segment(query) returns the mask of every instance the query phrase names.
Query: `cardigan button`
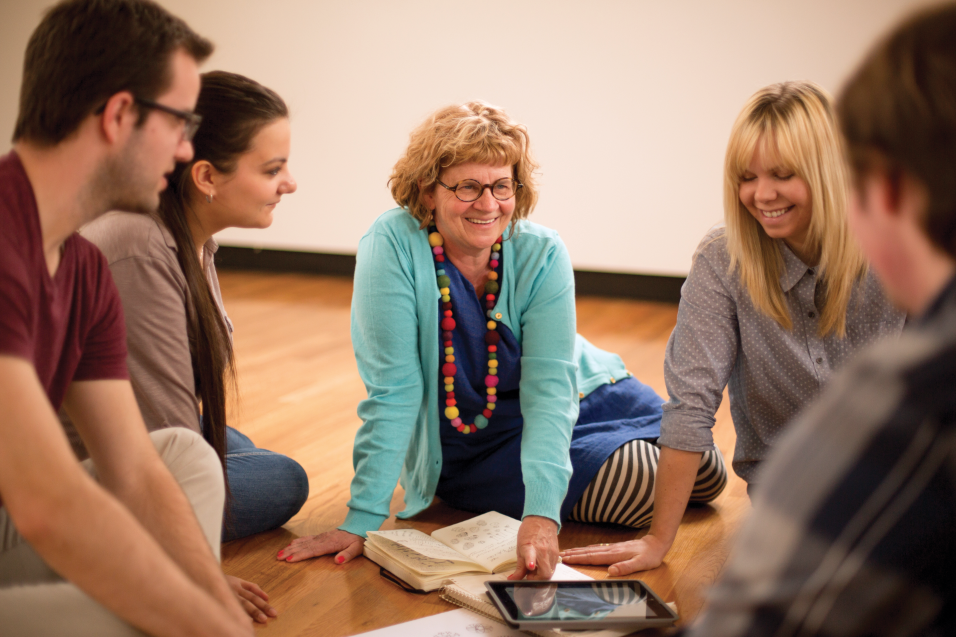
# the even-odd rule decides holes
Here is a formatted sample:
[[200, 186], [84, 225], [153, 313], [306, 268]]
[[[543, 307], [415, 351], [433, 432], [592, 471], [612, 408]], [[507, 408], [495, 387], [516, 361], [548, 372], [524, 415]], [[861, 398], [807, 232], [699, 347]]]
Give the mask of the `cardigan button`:
[[583, 399], [585, 396], [583, 392], [579, 392], [579, 399]]
[[610, 379], [610, 383], [612, 383], [612, 384], [616, 382], [615, 378], [611, 377]]
[[495, 316], [495, 318], [500, 320], [502, 317], [502, 313], [496, 313]]

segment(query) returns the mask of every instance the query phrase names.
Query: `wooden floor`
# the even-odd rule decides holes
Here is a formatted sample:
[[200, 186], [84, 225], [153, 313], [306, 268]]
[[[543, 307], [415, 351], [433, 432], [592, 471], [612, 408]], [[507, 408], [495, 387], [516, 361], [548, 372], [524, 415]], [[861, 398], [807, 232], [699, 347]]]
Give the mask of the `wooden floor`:
[[[259, 446], [291, 456], [303, 465], [309, 476], [311, 495], [300, 513], [281, 529], [227, 544], [223, 548], [224, 571], [257, 583], [268, 593], [280, 616], [258, 631], [262, 637], [312, 635], [335, 637], [363, 632], [453, 609], [435, 593], [414, 596], [380, 577], [378, 567], [364, 558], [336, 566], [330, 556], [292, 565], [276, 561], [275, 554], [293, 538], [332, 529], [343, 521], [352, 471], [351, 447], [359, 422], [355, 406], [366, 394], [357, 372], [349, 336], [350, 279], [299, 275], [256, 274], [222, 271], [220, 278], [225, 305], [236, 328], [235, 337], [240, 393], [233, 422]], [[713, 505], [688, 510], [671, 553], [660, 568], [631, 576], [645, 581], [667, 601], [676, 602], [684, 623], [699, 613], [705, 590], [721, 571], [732, 537], [749, 505], [743, 482], [733, 474], [729, 486]], [[578, 300], [578, 331], [598, 347], [620, 354], [633, 373], [664, 396], [663, 361], [666, 342], [676, 320], [676, 305], [583, 297]], [[618, 527], [586, 525], [568, 522], [559, 536], [561, 548], [636, 538], [642, 533]], [[427, 532], [472, 516], [437, 503], [410, 522], [389, 518], [384, 528], [411, 527]], [[716, 440], [729, 465], [735, 436], [725, 401], [717, 417]], [[403, 509], [401, 488], [397, 488], [391, 505], [393, 514]], [[598, 580], [607, 576], [605, 568], [580, 569]]]

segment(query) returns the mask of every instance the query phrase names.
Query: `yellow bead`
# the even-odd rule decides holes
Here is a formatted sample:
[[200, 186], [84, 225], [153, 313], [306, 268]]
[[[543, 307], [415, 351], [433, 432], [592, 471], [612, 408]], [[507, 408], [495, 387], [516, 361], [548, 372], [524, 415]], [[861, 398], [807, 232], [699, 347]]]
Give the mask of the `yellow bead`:
[[461, 431], [462, 434], [467, 434], [471, 433], [470, 427], [465, 426]]
[[443, 245], [443, 237], [438, 232], [434, 232], [429, 234], [428, 241], [431, 247], [437, 247]]
[[440, 288], [439, 293], [443, 296], [451, 295], [450, 294], [450, 288], [444, 287], [446, 288]]
[[446, 407], [445, 412], [444, 410], [445, 415], [449, 420], [453, 420], [459, 416], [459, 411], [457, 407], [452, 406], [450, 407]]
[[493, 271], [489, 274], [490, 281], [491, 280], [497, 280], [498, 278], [498, 273]]
[[447, 295], [441, 295], [441, 300], [444, 302], [449, 302], [450, 300], [450, 295], [445, 294]]
[[454, 378], [452, 377], [446, 377], [444, 378], [444, 382], [446, 385], [450, 385], [453, 384], [454, 380]]
[[488, 402], [486, 406], [489, 410], [493, 411], [495, 408], [496, 403], [492, 403]]
[[489, 361], [488, 362], [488, 366], [491, 368], [496, 368], [498, 365], [498, 360], [491, 360]]
[[495, 321], [489, 320], [487, 323], [487, 329], [489, 330], [493, 330], [497, 327], [497, 323]]
[[489, 395], [496, 395], [497, 391], [496, 388], [492, 387], [493, 388], [488, 388], [486, 389], [486, 393]]
[[492, 247], [492, 250], [496, 252], [500, 251], [501, 247], [501, 244], [496, 242]]
[[451, 363], [455, 362], [455, 357], [452, 355], [447, 355], [445, 358], [445, 362]]
[[451, 355], [455, 352], [454, 351], [453, 347], [445, 347], [444, 349], [444, 353], [447, 355]]

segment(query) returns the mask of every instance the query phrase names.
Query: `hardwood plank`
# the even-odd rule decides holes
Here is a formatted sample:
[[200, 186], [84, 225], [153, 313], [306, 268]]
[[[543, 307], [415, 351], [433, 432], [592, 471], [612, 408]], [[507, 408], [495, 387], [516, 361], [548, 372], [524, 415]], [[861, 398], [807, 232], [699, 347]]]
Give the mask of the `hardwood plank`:
[[[351, 474], [351, 445], [360, 423], [355, 408], [366, 393], [357, 372], [349, 338], [350, 280], [338, 277], [222, 271], [220, 279], [225, 305], [234, 324], [239, 396], [230, 407], [231, 421], [260, 446], [288, 455], [301, 463], [310, 477], [310, 497], [300, 513], [283, 528], [223, 546], [223, 566], [226, 572], [260, 584], [281, 616], [258, 631], [264, 636], [322, 635], [332, 637], [351, 635], [452, 609], [434, 593], [414, 596], [380, 577], [378, 566], [363, 558], [336, 566], [330, 556], [293, 565], [277, 561], [274, 555], [294, 537], [318, 533], [336, 527], [344, 518]], [[683, 623], [696, 617], [704, 602], [703, 593], [723, 568], [734, 533], [750, 506], [743, 481], [731, 474], [730, 485], [713, 504], [688, 509], [671, 553], [660, 568], [630, 576], [645, 581], [667, 601], [676, 601]], [[597, 346], [620, 354], [632, 372], [664, 397], [663, 362], [668, 337], [676, 321], [676, 305], [589, 297], [578, 299], [578, 331]], [[632, 539], [645, 533], [621, 527], [568, 522], [559, 536], [561, 548]], [[416, 528], [427, 533], [473, 516], [438, 502], [408, 522], [389, 518], [384, 528]], [[715, 441], [729, 462], [735, 437], [725, 400], [717, 415]], [[397, 487], [391, 505], [392, 514], [403, 509], [402, 490]], [[600, 580], [608, 576], [605, 567], [579, 569]]]

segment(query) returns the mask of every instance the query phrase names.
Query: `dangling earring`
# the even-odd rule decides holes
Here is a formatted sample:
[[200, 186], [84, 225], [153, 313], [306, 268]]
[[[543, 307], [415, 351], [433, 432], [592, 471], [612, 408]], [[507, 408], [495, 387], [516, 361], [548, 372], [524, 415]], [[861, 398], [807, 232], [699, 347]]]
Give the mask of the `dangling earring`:
[[212, 200], [213, 198], [211, 194], [207, 194], [206, 197], [207, 203], [212, 203]]

